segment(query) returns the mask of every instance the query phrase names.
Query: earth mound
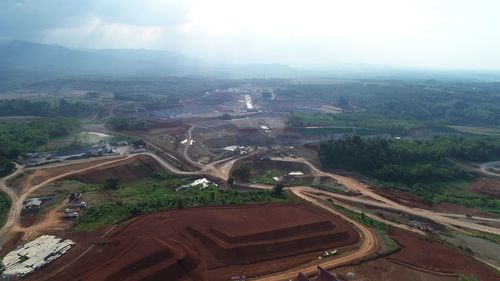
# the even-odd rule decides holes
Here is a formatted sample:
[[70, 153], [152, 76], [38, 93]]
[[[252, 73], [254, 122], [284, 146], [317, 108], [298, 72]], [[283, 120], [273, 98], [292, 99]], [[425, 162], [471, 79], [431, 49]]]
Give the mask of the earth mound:
[[246, 275], [247, 278], [286, 269], [316, 259], [321, 251], [334, 249], [359, 242], [359, 236], [349, 224], [330, 214], [310, 206], [287, 204], [261, 204], [257, 205], [210, 207], [203, 207], [166, 211], [136, 218], [123, 227], [111, 233], [105, 238], [87, 239], [89, 244], [87, 248], [93, 245], [89, 252], [74, 264], [55, 276], [55, 280], [94, 280], [98, 281], [123, 280], [231, 280], [231, 277]]
[[137, 155], [137, 156], [121, 161], [102, 166], [95, 169], [74, 174], [68, 177], [68, 179], [72, 179], [87, 183], [95, 184], [96, 183], [104, 183], [109, 178], [115, 178], [124, 182], [132, 182], [151, 175], [158, 169], [160, 169], [159, 164], [152, 158], [146, 155]]

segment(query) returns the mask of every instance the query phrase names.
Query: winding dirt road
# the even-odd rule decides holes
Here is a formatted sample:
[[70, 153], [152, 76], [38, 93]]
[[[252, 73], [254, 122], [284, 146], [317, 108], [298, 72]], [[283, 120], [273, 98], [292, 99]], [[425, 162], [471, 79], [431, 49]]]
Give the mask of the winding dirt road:
[[187, 142], [184, 147], [183, 151], [183, 155], [186, 161], [190, 162], [188, 163], [198, 168], [202, 168], [202, 164], [198, 163], [200, 162], [193, 161], [189, 155], [189, 149], [191, 145], [192, 140], [192, 132], [195, 128], [197, 126], [193, 125], [188, 129], [187, 134]]
[[273, 274], [255, 278], [255, 280], [264, 281], [273, 281], [290, 280], [295, 279], [300, 272], [307, 276], [317, 275], [317, 265], [327, 270], [358, 260], [365, 258], [377, 252], [379, 244], [376, 234], [372, 231], [360, 223], [340, 213], [326, 205], [316, 198], [307, 194], [306, 190], [302, 188], [292, 188], [291, 191], [297, 196], [335, 215], [339, 216], [353, 225], [357, 230], [360, 235], [362, 241], [358, 249], [348, 254], [339, 256], [331, 259], [321, 261], [312, 265], [308, 265], [303, 267], [298, 267], [288, 271]]
[[[124, 161], [128, 159], [142, 155], [146, 155], [156, 160], [162, 168], [174, 174], [188, 176], [201, 176], [205, 175], [218, 177], [226, 180], [228, 176], [230, 168], [237, 159], [230, 158], [218, 161], [217, 165], [208, 165], [196, 172], [182, 171], [165, 161], [158, 155], [148, 152], [132, 154], [122, 157], [115, 157], [103, 163], [101, 159], [95, 159], [91, 162], [87, 159], [80, 161], [74, 161], [64, 164], [59, 163], [52, 166], [45, 166], [37, 168], [30, 168], [30, 170], [43, 169], [81, 163], [89, 163], [90, 166], [57, 175], [46, 180], [36, 185], [24, 187], [19, 196], [12, 189], [7, 186], [7, 182], [25, 170], [22, 166], [17, 165], [15, 172], [1, 179], [0, 180], [0, 189], [4, 191], [9, 197], [12, 203], [10, 210], [5, 223], [0, 230], [0, 242], [5, 242], [13, 232], [21, 232], [25, 234], [23, 239], [27, 239], [42, 231], [58, 225], [60, 221], [54, 219], [56, 215], [56, 210], [51, 211], [42, 222], [28, 227], [22, 227], [20, 224], [20, 217], [24, 201], [35, 191], [44, 186], [52, 182], [65, 178], [74, 174], [91, 170], [108, 165]], [[94, 165], [90, 164], [94, 161], [99, 161], [99, 163]], [[223, 165], [229, 163], [229, 168]], [[219, 164], [222, 168], [218, 168]]]
[[[269, 281], [286, 280], [296, 277], [299, 272], [309, 275], [315, 275], [319, 264], [322, 268], [328, 269], [370, 256], [377, 251], [379, 244], [376, 236], [371, 230], [331, 208], [322, 202], [326, 198], [332, 198], [377, 207], [391, 209], [429, 218], [437, 222], [454, 228], [458, 226], [500, 235], [500, 229], [494, 228], [471, 222], [454, 219], [455, 214], [436, 213], [431, 211], [408, 207], [395, 202], [374, 192], [366, 185], [352, 178], [321, 171], [305, 159], [297, 158], [271, 158], [275, 161], [299, 162], [310, 166], [313, 176], [324, 176], [332, 178], [353, 191], [358, 192], [371, 199], [341, 195], [303, 186], [287, 188], [297, 196], [329, 212], [339, 216], [354, 225], [360, 234], [362, 243], [356, 251], [317, 263], [295, 268], [291, 270], [257, 278], [255, 279]], [[25, 236], [31, 231], [40, 232], [44, 230], [45, 225], [43, 223], [26, 228], [20, 227], [20, 215], [22, 208], [22, 202], [32, 193], [47, 184], [69, 176], [76, 173], [87, 171], [142, 155], [147, 155], [153, 158], [165, 169], [174, 174], [191, 176], [196, 175], [210, 175], [226, 180], [232, 167], [236, 161], [253, 155], [259, 151], [255, 151], [242, 157], [236, 156], [206, 165], [200, 165], [201, 169], [195, 172], [181, 171], [167, 162], [157, 155], [149, 152], [134, 154], [100, 163], [58, 175], [48, 179], [36, 185], [24, 189], [19, 196], [5, 184], [24, 170], [21, 166], [17, 166], [17, 170], [12, 174], [0, 180], [0, 188], [8, 194], [12, 201], [12, 206], [5, 224], [0, 231], [0, 240], [13, 232], [25, 232]], [[269, 189], [273, 186], [257, 185], [249, 185], [249, 187]], [[394, 224], [398, 227], [402, 225]], [[187, 148], [185, 152], [187, 157]], [[343, 203], [347, 207], [351, 207]]]
[[491, 169], [493, 169], [499, 166], [500, 166], [500, 161], [487, 162], [474, 165], [470, 163], [450, 158], [447, 158], [446, 160], [460, 168], [464, 169], [465, 170], [479, 173], [485, 175], [485, 176], [494, 177], [500, 178], [500, 173], [492, 172]]
[[18, 214], [16, 214], [13, 207], [19, 199], [16, 193], [6, 185], [12, 178], [14, 178], [18, 175], [23, 172], [23, 166], [16, 164], [16, 170], [15, 172], [0, 179], [0, 189], [8, 195], [10, 199], [11, 203], [11, 207], [7, 216], [6, 220], [0, 231], [0, 246], [4, 241], [1, 240], [6, 234], [14, 224], [17, 219]]
[[389, 209], [406, 213], [421, 217], [424, 217], [457, 230], [461, 228], [466, 228], [489, 233], [500, 235], [500, 229], [498, 228], [487, 226], [469, 221], [460, 220], [453, 218], [456, 214], [435, 213], [434, 211], [409, 207], [393, 201], [378, 194], [372, 191], [367, 185], [360, 182], [355, 179], [322, 171], [318, 169], [308, 161], [302, 158], [270, 158], [275, 161], [295, 162], [304, 164], [311, 168], [312, 174], [315, 176], [325, 176], [334, 179], [347, 188], [352, 191], [356, 191], [375, 200], [331, 193], [324, 191], [317, 191], [318, 193], [322, 193], [335, 198], [376, 207]]

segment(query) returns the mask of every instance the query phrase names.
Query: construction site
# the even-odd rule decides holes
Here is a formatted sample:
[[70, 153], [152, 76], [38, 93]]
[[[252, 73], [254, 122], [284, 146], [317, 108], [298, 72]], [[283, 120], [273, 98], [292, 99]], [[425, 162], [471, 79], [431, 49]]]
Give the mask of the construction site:
[[[359, 174], [321, 169], [317, 142], [334, 136], [300, 131], [286, 127], [286, 112], [295, 108], [340, 114], [343, 110], [313, 102], [301, 104], [291, 101], [273, 100], [265, 103], [259, 95], [269, 89], [233, 89], [208, 91], [201, 100], [187, 101], [174, 111], [155, 111], [148, 114], [148, 128], [127, 131], [127, 136], [141, 139], [145, 145], [128, 147], [117, 153], [102, 154], [97, 158], [75, 158], [35, 165], [17, 165], [16, 172], [2, 179], [2, 189], [7, 191], [13, 203], [6, 222], [0, 233], [0, 257], [5, 257], [3, 279], [16, 277], [25, 280], [232, 280], [312, 280], [324, 270], [335, 280], [456, 280], [462, 274], [472, 274], [484, 281], [498, 280], [498, 260], [494, 254], [476, 256], [458, 249], [445, 239], [451, 233], [482, 233], [500, 235], [500, 220], [497, 215], [451, 204], [437, 204], [431, 207], [418, 197], [407, 193], [372, 187], [371, 182]], [[243, 194], [262, 190], [271, 194], [277, 184], [283, 184], [286, 197], [279, 202], [204, 206], [200, 204], [188, 208], [185, 201], [178, 201], [175, 208], [143, 210], [141, 203], [120, 220], [112, 220], [87, 231], [77, 231], [80, 220], [103, 205], [115, 206], [106, 210], [112, 213], [124, 202], [138, 194], [161, 190], [161, 180], [171, 180], [176, 183], [167, 191], [174, 193], [199, 192], [210, 188]], [[19, 246], [29, 247], [47, 235], [64, 243], [42, 258], [45, 262], [22, 268], [26, 254], [19, 254]], [[470, 186], [474, 192], [497, 195], [497, 182], [490, 178]], [[248, 167], [249, 173], [246, 178], [234, 178], [234, 171]], [[197, 110], [214, 100], [224, 100], [216, 106], [206, 106], [211, 110]], [[144, 190], [129, 190], [135, 183], [145, 186]], [[103, 133], [116, 134], [113, 128], [103, 127]], [[499, 249], [496, 243], [477, 245]], [[214, 192], [211, 199], [216, 200], [218, 195]], [[220, 118], [225, 112], [230, 118]]]
[[[83, 241], [76, 240], [78, 247], [86, 248], [95, 245], [87, 255], [63, 272], [54, 276], [55, 280], [73, 280], [77, 278], [83, 280], [160, 280], [165, 276], [169, 276], [169, 280], [183, 280], [187, 278], [198, 280], [230, 280], [234, 276], [245, 276], [249, 278], [284, 270], [297, 266], [314, 259], [325, 249], [343, 249], [359, 242], [360, 238], [350, 226], [336, 217], [323, 211], [308, 206], [280, 204], [228, 207], [205, 207], [168, 211], [136, 218], [124, 226], [110, 231], [104, 238], [95, 233], [93, 237], [85, 237]], [[50, 265], [45, 273], [69, 263], [73, 258], [69, 255]], [[34, 274], [31, 278], [36, 279], [41, 277]], [[237, 219], [244, 217], [244, 221]], [[264, 222], [262, 216], [267, 218]]]

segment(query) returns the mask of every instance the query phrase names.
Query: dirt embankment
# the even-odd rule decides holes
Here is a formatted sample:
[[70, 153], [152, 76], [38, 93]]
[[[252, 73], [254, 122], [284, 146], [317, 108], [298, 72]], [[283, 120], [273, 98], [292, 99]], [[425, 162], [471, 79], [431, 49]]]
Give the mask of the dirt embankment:
[[101, 159], [99, 160], [91, 161], [71, 164], [58, 166], [51, 166], [35, 170], [35, 171], [28, 170], [20, 179], [16, 179], [16, 183], [15, 187], [19, 189], [18, 192], [25, 188], [30, 188], [56, 176], [77, 170], [85, 169], [85, 168], [101, 164], [110, 161], [110, 159]]
[[87, 183], [104, 183], [109, 178], [115, 178], [124, 182], [132, 182], [151, 175], [160, 168], [159, 164], [152, 158], [146, 155], [138, 155], [138, 156], [116, 163], [112, 163], [108, 165], [105, 165], [93, 170], [74, 174], [68, 177], [67, 179], [72, 179]]
[[491, 217], [498, 217], [494, 215], [494, 214], [482, 211], [469, 207], [461, 205], [450, 203], [445, 202], [430, 204], [425, 203], [423, 199], [415, 194], [409, 192], [397, 191], [389, 191], [388, 189], [378, 188], [374, 188], [373, 191], [393, 201], [403, 205], [415, 208], [419, 208], [423, 209], [432, 210], [438, 212], [457, 214], [469, 214], [474, 216]]
[[431, 209], [431, 205], [424, 202], [424, 199], [412, 193], [394, 190], [394, 192], [384, 188], [374, 188], [373, 191], [395, 202], [411, 207], [427, 209]]
[[476, 182], [471, 185], [470, 191], [490, 196], [495, 198], [500, 199], [500, 179], [483, 179], [481, 180]]
[[[316, 259], [322, 250], [329, 250], [359, 242], [359, 237], [349, 224], [321, 210], [305, 205], [279, 204], [256, 205], [213, 207], [203, 207], [166, 211], [136, 218], [122, 228], [114, 231], [105, 238], [99, 238], [97, 231], [93, 238], [87, 237], [81, 241], [77, 241], [79, 251], [83, 252], [87, 247], [93, 247], [84, 257], [53, 278], [58, 280], [164, 280], [168, 275], [168, 280], [231, 280], [231, 277], [245, 275], [249, 277], [283, 270]], [[28, 280], [35, 280], [39, 274], [50, 274], [71, 261], [62, 257], [42, 271], [31, 276]]]
[[394, 229], [391, 232], [391, 237], [395, 240], [402, 246], [402, 250], [388, 257], [388, 259], [404, 264], [417, 266], [423, 269], [444, 273], [475, 275], [482, 281], [492, 281], [500, 279], [500, 274], [493, 269], [485, 265], [479, 261], [454, 248], [445, 245], [435, 241], [414, 235], [405, 231]]
[[475, 259], [456, 249], [440, 243], [440, 242], [404, 231], [393, 228], [390, 232], [390, 236], [401, 246], [401, 250], [386, 257], [379, 258], [356, 265], [344, 266], [333, 270], [339, 279], [344, 280], [396, 281], [406, 280], [417, 281], [457, 281], [460, 274], [471, 275], [475, 275], [479, 280], [486, 281], [500, 280], [500, 274], [493, 269]]

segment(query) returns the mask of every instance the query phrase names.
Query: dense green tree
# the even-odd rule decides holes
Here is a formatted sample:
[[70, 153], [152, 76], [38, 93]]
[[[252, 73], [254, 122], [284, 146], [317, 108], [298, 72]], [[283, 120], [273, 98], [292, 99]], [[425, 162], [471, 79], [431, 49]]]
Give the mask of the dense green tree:
[[458, 280], [461, 281], [479, 281], [479, 280], [476, 276], [472, 275], [468, 276], [469, 275], [460, 275]]
[[81, 102], [77, 102], [71, 103], [64, 99], [61, 99], [55, 103], [51, 103], [44, 101], [31, 101], [23, 99], [4, 99], [0, 101], [0, 116], [38, 116], [51, 117], [60, 116], [75, 117], [88, 115], [91, 111], [92, 106], [89, 104]]
[[111, 118], [108, 122], [113, 128], [119, 131], [136, 130], [140, 130], [145, 129], [147, 128], [147, 124], [145, 120], [129, 117], [113, 117], [115, 118]]
[[305, 127], [305, 123], [303, 119], [298, 116], [294, 114], [292, 114], [292, 115], [287, 121], [287, 126], [289, 127], [296, 128], [300, 128]]
[[284, 184], [281, 182], [277, 183], [273, 188], [273, 193], [276, 195], [282, 195], [283, 193], [284, 188]]
[[70, 135], [79, 129], [80, 125], [78, 119], [66, 118], [58, 118], [56, 119], [42, 119], [29, 122], [0, 122], [0, 150], [0, 175], [6, 175], [13, 171], [15, 165], [10, 161], [15, 159], [22, 154], [35, 151], [40, 146], [45, 144], [51, 139]]
[[103, 183], [103, 188], [109, 190], [116, 190], [118, 187], [118, 179], [116, 178], [107, 178], [105, 181], [104, 185]]
[[242, 166], [233, 170], [232, 175], [232, 177], [241, 181], [245, 181], [249, 179], [250, 177], [251, 171], [250, 167], [246, 166]]
[[364, 139], [356, 135], [342, 139], [323, 143], [320, 146], [320, 159], [324, 167], [329, 168], [350, 170], [359, 172], [383, 180], [400, 182], [410, 184], [440, 180], [462, 179], [470, 177], [467, 173], [463, 172], [446, 161], [447, 156], [469, 161], [488, 161], [500, 158], [500, 138], [490, 137], [483, 137], [479, 138], [473, 137], [468, 138], [446, 137], [441, 137], [428, 141], [392, 141], [376, 138]]

